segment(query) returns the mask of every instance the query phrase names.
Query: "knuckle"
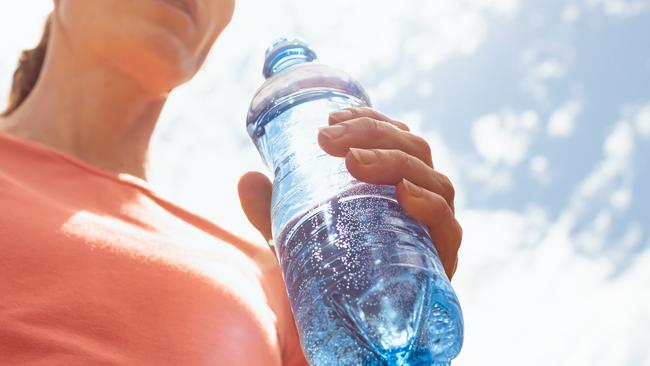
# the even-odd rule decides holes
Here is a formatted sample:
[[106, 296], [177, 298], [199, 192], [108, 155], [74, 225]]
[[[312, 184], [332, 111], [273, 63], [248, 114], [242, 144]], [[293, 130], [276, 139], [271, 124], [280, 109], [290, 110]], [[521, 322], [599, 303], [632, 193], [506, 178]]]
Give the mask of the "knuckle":
[[366, 107], [358, 107], [357, 109], [362, 113], [367, 115], [371, 115], [375, 113], [376, 112], [373, 108], [365, 106]]
[[460, 245], [461, 239], [459, 236], [458, 240], [455, 240], [451, 241], [451, 250], [456, 254], [458, 254], [459, 249], [460, 251]]
[[370, 138], [374, 138], [378, 137], [381, 133], [381, 127], [380, 127], [378, 122], [374, 119], [369, 117], [362, 117], [360, 118], [360, 122], [364, 127], [364, 133], [367, 133]]
[[442, 185], [446, 195], [449, 199], [452, 203], [454, 199], [456, 194], [455, 188], [452, 183], [448, 176], [441, 174]]
[[409, 128], [408, 124], [405, 123], [401, 121], [397, 120], [393, 120], [393, 122], [398, 128], [407, 132], [410, 132], [410, 128]]
[[354, 118], [357, 118], [363, 116], [363, 109], [358, 107], [351, 107], [353, 108], [348, 108], [348, 109], [352, 114]]
[[380, 160], [382, 161], [381, 168], [386, 175], [392, 177], [392, 179], [398, 181], [402, 178], [407, 175], [412, 163], [410, 155], [407, 154], [400, 150], [380, 150]]
[[434, 193], [431, 197], [429, 205], [429, 210], [432, 220], [432, 229], [434, 229], [439, 225], [446, 222], [447, 218], [451, 215], [451, 209], [444, 198], [439, 195]]
[[418, 152], [422, 157], [427, 159], [430, 160], [431, 154], [431, 148], [427, 140], [422, 137], [417, 135], [413, 135], [413, 140], [415, 147]]
[[454, 253], [458, 253], [460, 249], [461, 244], [462, 240], [462, 229], [460, 225], [456, 222], [455, 223], [455, 224], [457, 232], [457, 237], [455, 240], [451, 240], [450, 243], [450, 248]]
[[412, 167], [412, 156], [405, 152], [401, 150], [393, 150], [393, 154], [397, 170], [409, 171]]
[[359, 109], [364, 115], [379, 119], [381, 119], [383, 118], [383, 114], [376, 109], [371, 107], [366, 106], [364, 107], [360, 107]]

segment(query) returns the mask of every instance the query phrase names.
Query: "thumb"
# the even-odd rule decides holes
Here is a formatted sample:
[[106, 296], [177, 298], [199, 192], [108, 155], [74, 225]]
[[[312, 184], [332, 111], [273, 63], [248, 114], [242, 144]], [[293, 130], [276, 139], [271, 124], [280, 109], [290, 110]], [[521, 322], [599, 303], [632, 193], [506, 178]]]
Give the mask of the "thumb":
[[272, 239], [271, 222], [271, 215], [270, 217], [271, 206], [272, 183], [264, 174], [257, 172], [248, 172], [239, 179], [238, 186], [238, 192], [241, 206], [250, 223], [262, 234], [267, 243]]

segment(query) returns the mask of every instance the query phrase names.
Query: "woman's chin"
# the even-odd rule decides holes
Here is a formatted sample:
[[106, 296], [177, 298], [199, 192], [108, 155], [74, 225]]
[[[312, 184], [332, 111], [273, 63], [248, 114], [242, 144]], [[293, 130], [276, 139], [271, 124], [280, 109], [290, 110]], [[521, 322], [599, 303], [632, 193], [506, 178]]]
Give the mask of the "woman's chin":
[[180, 43], [176, 43], [167, 39], [159, 39], [145, 41], [140, 47], [134, 44], [132, 52], [121, 52], [117, 54], [108, 55], [113, 61], [114, 66], [134, 80], [148, 94], [154, 96], [166, 95], [169, 91], [188, 80], [194, 74], [193, 63], [188, 62], [194, 58]]

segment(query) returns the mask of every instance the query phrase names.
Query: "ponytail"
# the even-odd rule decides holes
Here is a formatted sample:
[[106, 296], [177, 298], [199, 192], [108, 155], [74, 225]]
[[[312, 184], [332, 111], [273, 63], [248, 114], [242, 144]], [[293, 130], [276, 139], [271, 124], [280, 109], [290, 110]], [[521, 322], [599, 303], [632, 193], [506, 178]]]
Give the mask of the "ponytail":
[[8, 116], [22, 104], [32, 91], [39, 77], [44, 61], [48, 45], [51, 25], [51, 16], [48, 16], [46, 21], [41, 39], [38, 45], [32, 49], [23, 51], [19, 60], [18, 66], [13, 75], [13, 81], [6, 110], [2, 114], [2, 116]]

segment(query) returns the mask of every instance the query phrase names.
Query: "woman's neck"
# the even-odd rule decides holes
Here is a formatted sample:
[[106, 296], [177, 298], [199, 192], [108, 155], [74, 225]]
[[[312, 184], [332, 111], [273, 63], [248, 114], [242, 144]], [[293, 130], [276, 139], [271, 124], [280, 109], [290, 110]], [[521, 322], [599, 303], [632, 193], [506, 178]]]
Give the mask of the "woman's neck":
[[145, 91], [136, 81], [88, 55], [80, 55], [57, 34], [58, 29], [54, 29], [43, 67], [36, 85], [24, 103], [11, 114], [0, 121], [0, 129], [10, 134], [45, 144], [70, 154], [98, 167], [117, 173], [127, 173], [146, 180], [147, 161], [149, 141], [168, 95], [153, 96]]

